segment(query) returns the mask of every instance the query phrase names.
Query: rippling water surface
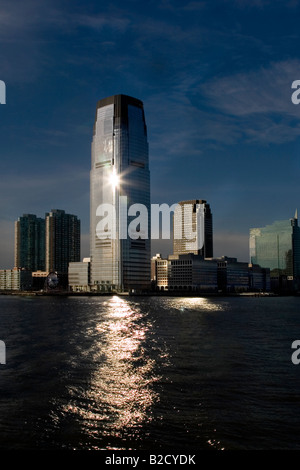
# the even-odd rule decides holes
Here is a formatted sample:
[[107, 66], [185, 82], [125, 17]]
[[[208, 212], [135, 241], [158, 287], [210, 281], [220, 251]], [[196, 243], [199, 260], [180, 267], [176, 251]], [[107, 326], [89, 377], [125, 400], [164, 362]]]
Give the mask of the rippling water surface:
[[15, 449], [178, 449], [300, 449], [300, 367], [291, 362], [291, 343], [300, 337], [300, 298], [236, 298], [108, 297], [28, 297], [0, 296], [0, 339], [6, 343], [6, 364], [0, 366], [0, 449]]

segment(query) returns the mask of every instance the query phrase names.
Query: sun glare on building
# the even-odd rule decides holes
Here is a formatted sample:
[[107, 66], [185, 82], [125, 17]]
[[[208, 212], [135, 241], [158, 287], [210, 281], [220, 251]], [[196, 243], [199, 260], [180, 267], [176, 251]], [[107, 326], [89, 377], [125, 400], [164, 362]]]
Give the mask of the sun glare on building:
[[110, 181], [111, 185], [113, 188], [114, 189], [119, 186], [120, 181], [120, 177], [119, 176], [117, 173], [115, 168], [113, 168], [110, 177]]

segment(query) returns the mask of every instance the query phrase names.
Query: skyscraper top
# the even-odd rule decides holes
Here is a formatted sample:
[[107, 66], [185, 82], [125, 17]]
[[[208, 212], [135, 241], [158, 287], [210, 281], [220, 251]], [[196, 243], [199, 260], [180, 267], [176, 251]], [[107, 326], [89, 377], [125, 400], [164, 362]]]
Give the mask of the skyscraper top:
[[[115, 120], [120, 120], [120, 124], [128, 125], [128, 114], [127, 109], [129, 104], [130, 105], [143, 109], [143, 102], [136, 98], [127, 95], [121, 94], [113, 95], [100, 100], [97, 103], [96, 111], [95, 122], [93, 130], [93, 135], [95, 135], [96, 129], [95, 127], [96, 125], [98, 109], [110, 105], [114, 104], [114, 116]], [[145, 121], [144, 123], [146, 128]]]
[[105, 106], [110, 104], [114, 104], [121, 103], [121, 102], [133, 104], [136, 106], [143, 107], [143, 102], [140, 100], [136, 98], [127, 95], [121, 94], [117, 94], [102, 99], [97, 102], [97, 108]]
[[[199, 254], [207, 258], [211, 258], [213, 255], [213, 230], [212, 215], [210, 207], [206, 200], [200, 199], [180, 201], [174, 213], [174, 227], [173, 250], [173, 255], [180, 255], [190, 253]], [[184, 208], [189, 208], [189, 210], [185, 212]]]

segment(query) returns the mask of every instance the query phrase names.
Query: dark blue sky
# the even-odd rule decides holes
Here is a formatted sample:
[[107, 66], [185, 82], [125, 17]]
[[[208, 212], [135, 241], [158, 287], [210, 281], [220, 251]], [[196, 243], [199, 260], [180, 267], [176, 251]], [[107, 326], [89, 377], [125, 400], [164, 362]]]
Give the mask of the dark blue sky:
[[[0, 105], [1, 204], [0, 217], [0, 267], [13, 267], [14, 221], [24, 213], [33, 213], [39, 216], [56, 207], [78, 215], [82, 222], [82, 256], [88, 256], [90, 148], [97, 100], [120, 92], [141, 99], [144, 103], [149, 138], [152, 202], [172, 204], [185, 199], [204, 198], [210, 203], [214, 218], [215, 255], [237, 256], [241, 261], [247, 261], [249, 228], [292, 217], [299, 203], [300, 141], [300, 105], [293, 105], [291, 83], [300, 78], [299, 35], [300, 5], [299, 0], [225, 0], [195, 1], [173, 0], [76, 1], [0, 0], [0, 79], [5, 81], [7, 90], [7, 105]], [[168, 254], [168, 246], [155, 243], [153, 251]]]

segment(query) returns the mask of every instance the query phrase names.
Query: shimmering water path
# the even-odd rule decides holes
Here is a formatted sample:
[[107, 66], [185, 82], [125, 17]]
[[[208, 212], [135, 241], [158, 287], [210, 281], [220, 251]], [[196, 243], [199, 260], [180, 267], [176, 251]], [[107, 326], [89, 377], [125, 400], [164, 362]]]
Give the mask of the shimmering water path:
[[31, 449], [44, 450], [69, 449], [164, 450], [173, 448], [198, 451], [209, 449], [300, 449], [300, 367], [291, 362], [293, 340], [300, 339], [300, 298], [235, 298], [109, 297], [32, 297], [0, 296], [0, 339], [6, 343], [6, 364], [0, 365], [0, 449]]

